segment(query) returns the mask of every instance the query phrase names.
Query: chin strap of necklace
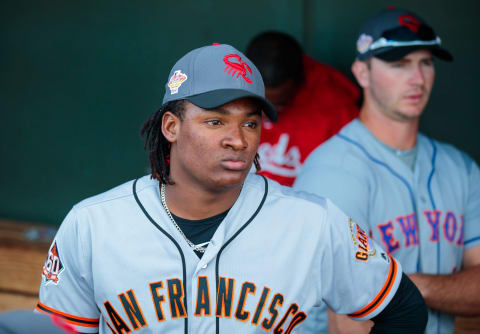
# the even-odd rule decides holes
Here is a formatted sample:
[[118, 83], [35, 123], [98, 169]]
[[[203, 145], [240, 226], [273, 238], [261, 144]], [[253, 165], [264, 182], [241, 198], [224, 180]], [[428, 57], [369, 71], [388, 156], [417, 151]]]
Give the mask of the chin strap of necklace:
[[205, 246], [198, 245], [193, 244], [186, 236], [178, 225], [175, 221], [167, 205], [165, 197], [165, 185], [163, 182], [161, 185], [161, 201], [164, 208], [166, 212], [174, 226], [192, 249], [201, 253], [205, 253], [206, 249], [206, 244]]

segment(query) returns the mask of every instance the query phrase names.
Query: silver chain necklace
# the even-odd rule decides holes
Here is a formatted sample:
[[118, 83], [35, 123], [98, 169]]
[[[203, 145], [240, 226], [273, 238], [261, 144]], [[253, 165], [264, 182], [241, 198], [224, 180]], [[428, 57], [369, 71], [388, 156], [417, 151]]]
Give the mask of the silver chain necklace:
[[166, 203], [165, 194], [165, 185], [163, 182], [161, 185], [161, 201], [164, 208], [171, 221], [175, 227], [185, 240], [187, 243], [192, 249], [201, 253], [205, 253], [208, 243], [204, 244], [198, 245], [193, 244], [186, 236], [176, 222], [173, 217]]

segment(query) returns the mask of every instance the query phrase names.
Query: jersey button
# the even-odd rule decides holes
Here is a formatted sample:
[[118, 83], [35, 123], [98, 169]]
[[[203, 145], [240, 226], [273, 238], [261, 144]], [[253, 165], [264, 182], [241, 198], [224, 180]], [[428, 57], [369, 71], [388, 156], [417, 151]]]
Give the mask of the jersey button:
[[204, 264], [202, 267], [202, 269], [206, 269], [207, 268], [207, 264]]

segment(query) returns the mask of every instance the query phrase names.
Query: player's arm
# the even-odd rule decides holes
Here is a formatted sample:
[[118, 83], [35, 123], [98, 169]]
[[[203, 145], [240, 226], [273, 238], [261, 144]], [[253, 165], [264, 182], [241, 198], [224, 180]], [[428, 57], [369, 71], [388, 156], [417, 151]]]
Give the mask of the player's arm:
[[372, 320], [374, 324], [371, 333], [423, 333], [427, 322], [427, 309], [419, 291], [402, 271], [401, 266], [395, 259], [387, 255], [382, 248], [372, 240], [368, 236], [358, 225], [348, 218], [329, 201], [327, 201], [329, 218], [327, 222], [327, 230], [323, 232], [327, 237], [325, 241], [325, 254], [322, 258], [322, 268], [331, 268], [321, 270], [326, 274], [322, 276], [322, 296], [328, 307], [338, 314], [346, 314], [357, 321]]
[[480, 315], [480, 246], [478, 246], [464, 251], [463, 264], [463, 269], [456, 273], [444, 275], [413, 274], [409, 275], [411, 279], [419, 289], [427, 304], [431, 308], [461, 316], [473, 316]]
[[99, 333], [99, 320], [100, 314], [95, 302], [91, 269], [91, 262], [90, 241], [88, 230], [88, 224], [79, 224], [76, 210], [72, 209], [63, 222], [50, 248], [42, 273], [42, 281], [39, 293], [39, 300], [35, 310], [44, 314], [57, 316], [65, 320], [80, 333]]
[[468, 189], [466, 209], [464, 213], [464, 224], [463, 228], [464, 242], [464, 249], [462, 263], [462, 269], [455, 273], [444, 275], [413, 274], [409, 276], [417, 286], [422, 294], [427, 304], [431, 308], [450, 313], [455, 315], [468, 316], [480, 315], [480, 273], [480, 170], [477, 164], [465, 154], [464, 156], [466, 169], [469, 177], [468, 182]]
[[329, 310], [329, 334], [357, 333], [359, 334], [368, 333], [383, 333], [398, 334], [405, 333], [406, 329], [411, 333], [423, 333], [428, 319], [428, 312], [424, 301], [419, 291], [407, 276], [403, 274], [399, 287], [394, 296], [382, 312], [370, 320], [361, 322], [355, 321], [344, 315], [336, 314]]

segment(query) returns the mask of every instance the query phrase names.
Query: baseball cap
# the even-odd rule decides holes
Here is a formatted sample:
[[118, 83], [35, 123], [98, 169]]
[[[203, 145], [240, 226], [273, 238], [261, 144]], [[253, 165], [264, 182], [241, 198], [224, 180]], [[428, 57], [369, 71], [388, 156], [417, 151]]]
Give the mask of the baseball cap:
[[376, 57], [388, 61], [393, 61], [401, 59], [409, 53], [421, 49], [427, 49], [431, 51], [433, 55], [443, 60], [452, 61], [453, 57], [448, 51], [441, 47], [441, 39], [427, 23], [415, 13], [402, 9], [391, 8], [382, 11], [367, 21], [362, 25], [356, 45], [357, 49], [356, 60], [365, 60], [371, 57]]
[[205, 109], [213, 109], [240, 98], [249, 97], [258, 101], [266, 115], [273, 122], [277, 122], [277, 113], [274, 107], [265, 97], [265, 89], [263, 80], [259, 71], [253, 63], [242, 53], [230, 45], [214, 43], [215, 44], [195, 49], [189, 52], [176, 62], [170, 72], [165, 88], [165, 93], [162, 104], [176, 100], [185, 99], [198, 106]]

